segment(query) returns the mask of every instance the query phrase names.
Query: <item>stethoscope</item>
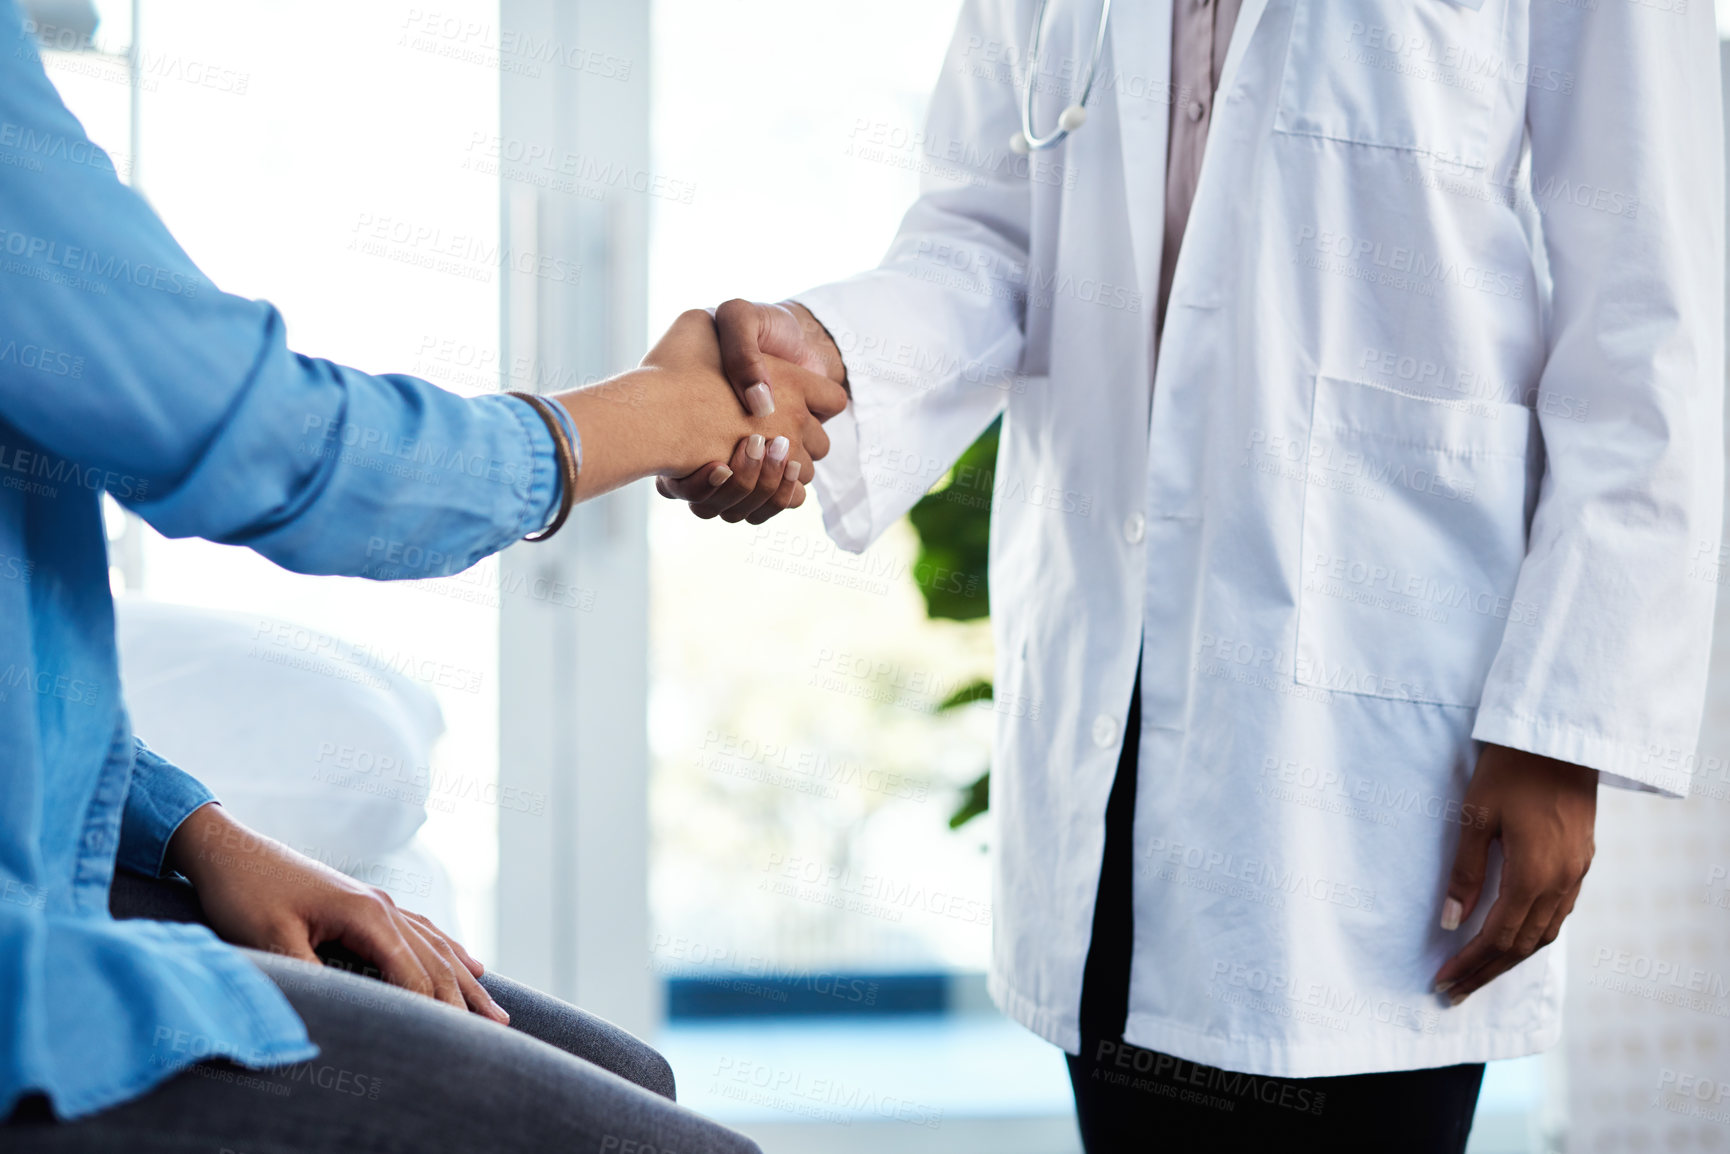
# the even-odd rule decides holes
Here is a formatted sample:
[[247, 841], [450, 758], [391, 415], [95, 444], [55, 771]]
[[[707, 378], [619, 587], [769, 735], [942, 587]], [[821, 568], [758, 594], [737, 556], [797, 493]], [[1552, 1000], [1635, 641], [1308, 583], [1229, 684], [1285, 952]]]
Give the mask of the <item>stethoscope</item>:
[[1037, 0], [1029, 42], [1026, 67], [1026, 89], [1021, 111], [1022, 129], [1011, 137], [1011, 150], [1022, 154], [1052, 148], [1084, 124], [1087, 116], [1086, 106], [1103, 52], [1112, 0], [1102, 0], [1101, 12], [1091, 59], [1085, 74], [1079, 100], [1062, 111], [1054, 131], [1046, 137], [1036, 136], [1033, 126], [1033, 108], [1044, 22], [1049, 0]]

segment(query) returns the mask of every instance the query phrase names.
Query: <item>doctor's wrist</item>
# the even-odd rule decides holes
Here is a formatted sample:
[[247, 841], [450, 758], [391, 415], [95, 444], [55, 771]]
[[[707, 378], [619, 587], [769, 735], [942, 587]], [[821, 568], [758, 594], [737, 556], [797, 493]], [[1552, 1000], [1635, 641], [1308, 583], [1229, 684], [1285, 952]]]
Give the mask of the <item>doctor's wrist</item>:
[[795, 300], [782, 301], [782, 306], [792, 313], [799, 323], [807, 347], [821, 366], [820, 372], [850, 392], [846, 366], [838, 345], [828, 330], [807, 307]]

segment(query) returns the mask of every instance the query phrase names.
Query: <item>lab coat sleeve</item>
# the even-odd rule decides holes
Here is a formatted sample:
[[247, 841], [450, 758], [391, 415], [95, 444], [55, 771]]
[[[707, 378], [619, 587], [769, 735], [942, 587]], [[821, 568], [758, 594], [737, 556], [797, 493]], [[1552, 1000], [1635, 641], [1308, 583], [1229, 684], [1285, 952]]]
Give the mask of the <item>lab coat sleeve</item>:
[[[920, 198], [908, 212], [881, 266], [858, 277], [796, 295], [833, 336], [846, 363], [852, 399], [849, 409], [829, 422], [832, 450], [816, 471], [816, 483], [829, 533], [845, 550], [861, 551], [907, 511], [1004, 408], [1003, 380], [1016, 371], [1022, 350], [1030, 203], [1030, 159], [1012, 153], [1007, 142], [1020, 125], [1016, 94], [1001, 68], [982, 67], [978, 45], [1016, 43], [1010, 29], [1015, 7], [1006, 0], [966, 0], [922, 136], [912, 141], [912, 156], [924, 168]], [[880, 133], [867, 125], [856, 132], [852, 148], [862, 161], [897, 152], [907, 140], [886, 125]]]
[[207, 787], [135, 738], [134, 764], [123, 809], [117, 864], [136, 873], [152, 878], [160, 876], [168, 845], [184, 820], [198, 809], [216, 799]]
[[1549, 349], [1536, 404], [1547, 460], [1515, 599], [1531, 608], [1528, 624], [1509, 622], [1484, 690], [1473, 736], [1600, 770], [1603, 783], [1686, 796], [1703, 706], [1718, 571], [1723, 471], [1724, 166], [1717, 34], [1712, 5], [1532, 4], [1532, 67], [1575, 79], [1571, 91], [1528, 90], [1531, 174], [1553, 286]]
[[[532, 408], [512, 397], [463, 398], [411, 377], [372, 375], [291, 352], [281, 316], [270, 305], [223, 293], [207, 280], [144, 201], [119, 181], [113, 166], [58, 98], [12, 0], [0, 0], [0, 465], [10, 482], [104, 489], [170, 536], [197, 536], [253, 548], [291, 570], [387, 577], [423, 577], [455, 572], [544, 524], [558, 487], [552, 439]], [[332, 293], [350, 293], [334, 268]]]

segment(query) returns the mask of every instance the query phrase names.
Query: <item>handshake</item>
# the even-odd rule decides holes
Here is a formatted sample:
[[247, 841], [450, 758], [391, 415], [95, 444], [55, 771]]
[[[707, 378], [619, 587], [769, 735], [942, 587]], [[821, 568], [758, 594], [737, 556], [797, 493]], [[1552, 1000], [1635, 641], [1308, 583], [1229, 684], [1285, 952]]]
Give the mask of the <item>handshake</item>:
[[577, 497], [584, 500], [647, 476], [656, 476], [661, 494], [689, 502], [696, 516], [757, 524], [804, 502], [806, 485], [830, 444], [822, 425], [848, 404], [845, 368], [835, 343], [811, 314], [798, 304], [764, 305], [734, 299], [713, 311], [684, 312], [635, 369], [591, 387], [560, 395], [581, 435], [583, 459]]

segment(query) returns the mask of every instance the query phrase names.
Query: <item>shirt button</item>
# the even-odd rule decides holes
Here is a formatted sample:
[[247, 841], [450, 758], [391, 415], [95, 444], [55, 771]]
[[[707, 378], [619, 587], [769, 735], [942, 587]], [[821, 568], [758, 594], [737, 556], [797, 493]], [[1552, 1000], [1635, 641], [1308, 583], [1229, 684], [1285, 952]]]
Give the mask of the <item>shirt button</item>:
[[1139, 513], [1132, 513], [1125, 521], [1123, 527], [1123, 534], [1127, 542], [1133, 545], [1141, 543], [1144, 538], [1146, 524], [1144, 516]]
[[1206, 110], [1204, 103], [1197, 100], [1191, 102], [1188, 108], [1188, 112], [1189, 118], [1193, 121], [1200, 121], [1205, 114]]
[[1116, 743], [1118, 735], [1118, 725], [1115, 719], [1108, 715], [1102, 715], [1097, 716], [1092, 727], [1092, 735], [1095, 745], [1101, 748], [1110, 748]]

